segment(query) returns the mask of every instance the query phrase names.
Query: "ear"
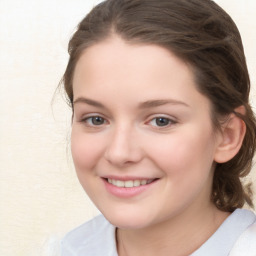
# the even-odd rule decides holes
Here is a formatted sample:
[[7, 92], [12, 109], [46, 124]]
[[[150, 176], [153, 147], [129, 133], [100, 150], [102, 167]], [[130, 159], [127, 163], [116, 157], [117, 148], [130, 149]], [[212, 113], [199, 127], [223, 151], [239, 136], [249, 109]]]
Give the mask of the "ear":
[[[214, 158], [215, 162], [220, 163], [224, 163], [232, 159], [239, 151], [241, 147], [246, 131], [246, 126], [243, 120], [237, 116], [233, 113], [232, 113], [222, 126], [221, 131], [218, 135], [218, 141], [217, 148], [215, 152], [215, 156]], [[241, 106], [237, 108], [236, 107], [235, 112], [243, 115], [245, 114], [245, 110], [244, 106]]]

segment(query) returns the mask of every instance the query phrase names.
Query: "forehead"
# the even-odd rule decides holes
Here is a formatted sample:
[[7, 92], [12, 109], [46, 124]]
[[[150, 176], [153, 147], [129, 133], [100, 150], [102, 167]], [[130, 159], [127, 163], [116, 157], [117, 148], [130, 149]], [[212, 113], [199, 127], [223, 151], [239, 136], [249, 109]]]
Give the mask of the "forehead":
[[76, 66], [73, 83], [74, 97], [89, 96], [106, 100], [109, 98], [112, 100], [114, 95], [116, 101], [121, 99], [133, 101], [150, 100], [153, 98], [162, 99], [171, 97], [178, 100], [182, 100], [189, 104], [190, 101], [203, 97], [198, 91], [196, 86], [193, 72], [189, 65], [179, 58], [175, 56], [172, 52], [158, 45], [134, 44], [128, 43], [117, 37], [113, 37], [96, 44], [86, 49], [81, 56]]
[[95, 44], [85, 49], [77, 62], [74, 74], [74, 85], [81, 78], [90, 79], [96, 72], [98, 79], [103, 72], [108, 77], [108, 75], [119, 77], [128, 77], [129, 75], [136, 74], [137, 78], [142, 74], [145, 79], [145, 73], [150, 71], [152, 72], [147, 74], [149, 78], [152, 73], [151, 79], [154, 75], [163, 77], [168, 77], [168, 74], [174, 76], [174, 74], [178, 75], [182, 73], [182, 78], [190, 80], [193, 84], [194, 78], [193, 73], [189, 66], [183, 61], [177, 57], [170, 51], [160, 46], [151, 44], [136, 44], [127, 42], [116, 36], [114, 36]]

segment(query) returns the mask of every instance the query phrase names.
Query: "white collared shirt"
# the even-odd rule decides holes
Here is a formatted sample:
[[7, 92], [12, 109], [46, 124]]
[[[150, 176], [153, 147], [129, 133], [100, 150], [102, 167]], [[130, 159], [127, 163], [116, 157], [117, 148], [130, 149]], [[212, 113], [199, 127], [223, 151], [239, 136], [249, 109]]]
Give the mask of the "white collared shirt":
[[[193, 256], [252, 256], [256, 256], [256, 240], [254, 241], [256, 234], [256, 215], [251, 211], [243, 209], [237, 209], [227, 218], [213, 235], [197, 250], [190, 255]], [[116, 228], [105, 219], [103, 215], [99, 215], [93, 219], [68, 233], [62, 241], [62, 248], [61, 256], [118, 256], [116, 248], [115, 233]]]

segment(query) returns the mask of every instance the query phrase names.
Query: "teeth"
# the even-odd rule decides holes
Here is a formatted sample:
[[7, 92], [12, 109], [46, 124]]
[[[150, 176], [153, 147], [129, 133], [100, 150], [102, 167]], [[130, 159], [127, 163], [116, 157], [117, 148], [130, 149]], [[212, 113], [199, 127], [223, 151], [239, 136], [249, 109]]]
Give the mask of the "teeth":
[[125, 187], [129, 188], [133, 187], [133, 181], [125, 181], [124, 184]]
[[142, 180], [141, 183], [141, 185], [146, 185], [147, 184], [147, 180]]
[[134, 188], [135, 187], [140, 186], [140, 181], [139, 180], [135, 180], [133, 183]]
[[137, 180], [131, 181], [133, 180], [125, 181], [110, 179], [108, 179], [108, 183], [113, 184], [115, 186], [120, 187], [124, 187], [128, 188], [137, 187], [139, 186], [148, 184], [152, 182], [153, 180], [154, 179], [146, 180]]
[[119, 187], [124, 187], [125, 186], [125, 182], [123, 181], [121, 181], [117, 180], [116, 182], [116, 186]]

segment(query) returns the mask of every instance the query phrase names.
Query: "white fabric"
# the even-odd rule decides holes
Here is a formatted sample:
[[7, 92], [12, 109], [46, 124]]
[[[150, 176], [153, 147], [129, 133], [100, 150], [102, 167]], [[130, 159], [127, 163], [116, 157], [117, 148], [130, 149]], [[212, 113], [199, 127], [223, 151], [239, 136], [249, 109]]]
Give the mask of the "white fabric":
[[[228, 217], [214, 234], [197, 250], [190, 256], [256, 256], [255, 252], [256, 244], [256, 217], [254, 213], [247, 210], [237, 209]], [[115, 234], [115, 227], [110, 224], [101, 214], [93, 219], [70, 232], [66, 235], [62, 242], [62, 251], [61, 256], [118, 256], [116, 249]], [[231, 248], [234, 247], [230, 255]]]
[[255, 223], [252, 225], [244, 232], [242, 234], [237, 241], [230, 254], [230, 256], [256, 256], [256, 223]]
[[[254, 213], [250, 211], [243, 209], [238, 209], [232, 213], [222, 224], [218, 229], [200, 248], [190, 255], [193, 256], [228, 256], [230, 252], [237, 240], [244, 231], [254, 223], [256, 222], [256, 217]], [[247, 254], [241, 254], [238, 256], [247, 256]]]
[[115, 237], [115, 227], [110, 224], [103, 216], [104, 215], [100, 215], [79, 227], [75, 229], [66, 235], [62, 242], [61, 256], [117, 256]]

